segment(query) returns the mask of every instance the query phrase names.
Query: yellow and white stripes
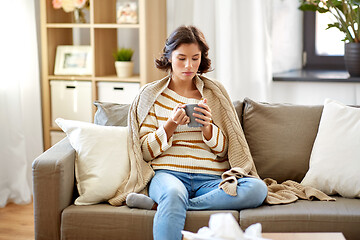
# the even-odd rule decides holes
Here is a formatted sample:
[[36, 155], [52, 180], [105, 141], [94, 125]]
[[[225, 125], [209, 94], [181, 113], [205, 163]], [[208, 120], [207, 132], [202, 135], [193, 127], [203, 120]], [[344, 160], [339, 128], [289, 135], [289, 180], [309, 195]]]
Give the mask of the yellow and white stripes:
[[212, 138], [208, 141], [204, 138], [200, 128], [190, 128], [186, 125], [179, 125], [171, 138], [167, 141], [166, 133], [163, 126], [166, 122], [174, 107], [179, 104], [194, 103], [198, 103], [200, 100], [186, 98], [167, 88], [158, 98], [140, 128], [140, 136], [144, 158], [146, 161], [150, 161], [154, 169], [166, 169], [184, 172], [195, 173], [201, 173], [221, 175], [222, 173], [230, 168], [229, 164], [226, 158], [227, 148], [227, 141], [221, 130], [213, 123], [212, 128]]

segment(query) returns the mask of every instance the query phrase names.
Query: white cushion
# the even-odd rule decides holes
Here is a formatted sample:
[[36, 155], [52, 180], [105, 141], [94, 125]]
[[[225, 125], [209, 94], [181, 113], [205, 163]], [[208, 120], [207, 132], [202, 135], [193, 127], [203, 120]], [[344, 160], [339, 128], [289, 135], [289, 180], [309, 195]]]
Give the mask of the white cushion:
[[344, 197], [352, 198], [356, 197], [360, 197], [360, 108], [346, 106], [343, 104], [329, 99], [325, 99], [324, 107], [319, 126], [318, 132], [315, 140], [310, 158], [309, 169], [302, 182], [303, 185], [314, 187], [330, 195], [337, 193]]
[[88, 205], [106, 201], [114, 196], [120, 184], [127, 176], [129, 172], [130, 166], [127, 149], [127, 139], [128, 127], [102, 126], [90, 123], [70, 120], [66, 120], [59, 118], [55, 121], [61, 129], [66, 133], [72, 146], [75, 150], [77, 155], [75, 162], [75, 173], [78, 191], [80, 196], [75, 201], [75, 205]]

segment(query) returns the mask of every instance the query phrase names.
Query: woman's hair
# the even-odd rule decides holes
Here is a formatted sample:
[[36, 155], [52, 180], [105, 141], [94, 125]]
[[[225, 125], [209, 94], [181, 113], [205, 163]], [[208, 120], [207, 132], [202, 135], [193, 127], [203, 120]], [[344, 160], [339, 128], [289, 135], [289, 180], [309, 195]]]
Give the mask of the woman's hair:
[[201, 53], [201, 61], [197, 72], [201, 74], [210, 71], [211, 61], [208, 56], [208, 52], [209, 48], [207, 44], [204, 36], [202, 32], [197, 28], [193, 26], [179, 26], [167, 39], [162, 54], [160, 58], [155, 60], [156, 68], [166, 71], [171, 71], [172, 69], [171, 63], [170, 61], [172, 53], [175, 50], [182, 44], [188, 44], [195, 43], [199, 46]]

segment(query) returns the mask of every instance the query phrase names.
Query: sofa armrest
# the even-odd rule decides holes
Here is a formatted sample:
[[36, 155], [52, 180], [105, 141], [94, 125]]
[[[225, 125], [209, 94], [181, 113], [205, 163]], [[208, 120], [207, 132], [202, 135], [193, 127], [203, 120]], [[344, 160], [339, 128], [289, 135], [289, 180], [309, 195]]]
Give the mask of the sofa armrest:
[[35, 159], [32, 165], [33, 179], [34, 209], [35, 231], [35, 240], [49, 239], [60, 240], [61, 215], [63, 209], [70, 205], [73, 201], [74, 185], [74, 171], [75, 151], [70, 144], [68, 138], [65, 138]]

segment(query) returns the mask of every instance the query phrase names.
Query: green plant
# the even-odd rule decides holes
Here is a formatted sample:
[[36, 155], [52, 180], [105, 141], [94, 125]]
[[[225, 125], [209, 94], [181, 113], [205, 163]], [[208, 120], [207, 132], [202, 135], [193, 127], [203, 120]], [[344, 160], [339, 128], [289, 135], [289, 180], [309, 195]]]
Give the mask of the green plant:
[[113, 56], [116, 62], [117, 61], [131, 61], [134, 51], [132, 48], [121, 48], [115, 51], [114, 50]]
[[300, 0], [300, 4], [299, 9], [303, 11], [312, 11], [322, 13], [330, 12], [337, 20], [337, 22], [329, 24], [327, 29], [335, 27], [345, 34], [345, 38], [342, 40], [349, 42], [353, 42], [360, 43], [360, 9], [359, 11], [360, 0]]

